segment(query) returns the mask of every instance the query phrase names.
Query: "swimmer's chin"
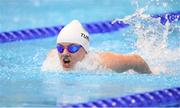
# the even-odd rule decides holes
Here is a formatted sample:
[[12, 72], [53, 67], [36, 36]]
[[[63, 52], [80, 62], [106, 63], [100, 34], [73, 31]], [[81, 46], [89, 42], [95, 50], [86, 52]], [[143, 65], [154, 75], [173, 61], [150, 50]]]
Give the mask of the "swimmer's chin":
[[73, 69], [71, 68], [63, 68], [64, 71], [71, 71]]
[[69, 67], [70, 68], [64, 67], [63, 66], [63, 70], [66, 71], [71, 71], [73, 69]]
[[68, 64], [63, 64], [62, 68], [63, 66], [63, 70], [68, 71], [72, 70], [72, 67]]

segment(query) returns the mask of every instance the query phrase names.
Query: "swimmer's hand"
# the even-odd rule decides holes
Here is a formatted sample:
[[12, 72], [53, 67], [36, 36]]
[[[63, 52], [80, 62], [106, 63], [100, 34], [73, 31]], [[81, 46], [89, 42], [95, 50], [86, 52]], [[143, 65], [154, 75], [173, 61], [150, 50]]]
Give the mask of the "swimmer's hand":
[[133, 57], [133, 70], [139, 73], [152, 73], [148, 65], [144, 60], [143, 58], [138, 55], [133, 55], [132, 59]]

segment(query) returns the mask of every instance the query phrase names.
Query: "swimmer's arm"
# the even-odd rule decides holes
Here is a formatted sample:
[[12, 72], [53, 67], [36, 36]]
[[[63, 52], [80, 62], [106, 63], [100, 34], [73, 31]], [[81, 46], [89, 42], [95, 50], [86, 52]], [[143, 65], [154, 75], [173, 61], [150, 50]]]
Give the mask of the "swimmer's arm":
[[116, 71], [118, 72], [122, 72], [126, 71], [130, 69], [132, 69], [137, 72], [140, 73], [151, 73], [151, 72], [148, 65], [147, 64], [140, 56], [136, 55], [127, 55], [117, 54], [108, 52], [106, 53], [101, 53], [100, 55], [101, 59], [101, 63], [106, 67]]

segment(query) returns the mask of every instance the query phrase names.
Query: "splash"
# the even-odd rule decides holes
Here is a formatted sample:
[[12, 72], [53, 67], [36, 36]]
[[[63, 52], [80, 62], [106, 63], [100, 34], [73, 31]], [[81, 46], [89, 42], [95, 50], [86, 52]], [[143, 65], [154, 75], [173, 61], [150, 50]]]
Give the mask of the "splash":
[[[168, 64], [174, 62], [180, 60], [180, 54], [179, 56], [180, 50], [179, 46], [175, 49], [169, 49], [168, 46], [168, 40], [169, 34], [171, 34], [175, 28], [176, 29], [180, 27], [178, 26], [173, 26], [175, 25], [168, 22], [167, 21], [165, 25], [162, 25], [160, 22], [160, 18], [152, 18], [149, 14], [145, 14], [145, 12], [148, 8], [148, 6], [136, 10], [134, 14], [124, 17], [126, 18], [121, 19], [117, 19], [112, 22], [113, 23], [118, 21], [122, 21], [131, 25], [129, 26], [132, 28], [130, 32], [135, 34], [137, 37], [136, 46], [137, 50], [133, 53], [137, 53], [141, 55], [147, 61], [151, 68], [154, 73], [165, 73], [172, 72], [173, 69], [168, 67]], [[178, 67], [176, 65], [175, 66], [177, 70], [175, 70], [176, 72], [178, 71]], [[177, 64], [178, 65], [178, 62], [176, 62]]]
[[101, 65], [100, 60], [100, 58], [98, 54], [94, 52], [88, 52], [90, 53], [86, 55], [85, 59], [80, 62], [77, 63], [75, 67], [75, 70], [88, 71], [92, 72], [90, 71], [96, 71], [96, 73], [108, 71], [112, 71], [109, 69], [108, 69]]

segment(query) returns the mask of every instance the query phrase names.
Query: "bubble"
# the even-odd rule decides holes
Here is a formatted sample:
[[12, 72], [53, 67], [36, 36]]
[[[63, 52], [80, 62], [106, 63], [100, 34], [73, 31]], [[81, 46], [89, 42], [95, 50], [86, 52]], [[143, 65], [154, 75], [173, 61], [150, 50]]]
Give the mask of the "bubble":
[[20, 22], [20, 18], [17, 16], [16, 15], [13, 19], [14, 22], [16, 23]]
[[164, 2], [163, 5], [163, 7], [167, 7], [167, 3]]

